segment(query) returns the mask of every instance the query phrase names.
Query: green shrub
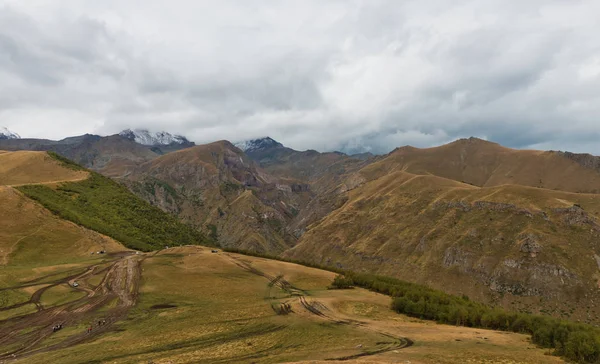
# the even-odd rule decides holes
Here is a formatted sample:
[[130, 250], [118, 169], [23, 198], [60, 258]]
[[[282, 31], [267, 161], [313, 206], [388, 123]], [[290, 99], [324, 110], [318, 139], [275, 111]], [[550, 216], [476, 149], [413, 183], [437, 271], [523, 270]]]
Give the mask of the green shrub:
[[346, 289], [353, 288], [354, 283], [351, 278], [347, 277], [343, 275], [337, 275], [334, 279], [330, 288], [335, 289]]
[[490, 307], [481, 303], [471, 301], [466, 297], [455, 296], [426, 287], [387, 277], [360, 273], [344, 272], [345, 276], [351, 278], [355, 285], [392, 296], [392, 309], [399, 313], [423, 319], [434, 320], [440, 323], [530, 334], [534, 343], [541, 347], [555, 349], [555, 354], [582, 363], [595, 363], [600, 361], [600, 329], [590, 325], [579, 324], [558, 319], [552, 317], [510, 312], [499, 308]]

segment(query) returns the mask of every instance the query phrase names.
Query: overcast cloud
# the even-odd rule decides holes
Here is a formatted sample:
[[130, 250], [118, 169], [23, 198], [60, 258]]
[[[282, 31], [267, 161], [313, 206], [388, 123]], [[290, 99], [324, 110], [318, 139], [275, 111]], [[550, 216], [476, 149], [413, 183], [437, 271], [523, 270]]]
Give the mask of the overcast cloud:
[[196, 0], [100, 0], [0, 0], [0, 123], [24, 137], [61, 138], [85, 133], [112, 134], [126, 128], [145, 128], [179, 133], [198, 143], [224, 139], [235, 141], [268, 135], [295, 149], [337, 150], [386, 152], [398, 146], [409, 144], [422, 147], [441, 144], [460, 137], [477, 136], [516, 148], [558, 149], [600, 154], [600, 1], [500, 0], [496, 1], [304, 0], [271, 1], [237, 0], [202, 1]]

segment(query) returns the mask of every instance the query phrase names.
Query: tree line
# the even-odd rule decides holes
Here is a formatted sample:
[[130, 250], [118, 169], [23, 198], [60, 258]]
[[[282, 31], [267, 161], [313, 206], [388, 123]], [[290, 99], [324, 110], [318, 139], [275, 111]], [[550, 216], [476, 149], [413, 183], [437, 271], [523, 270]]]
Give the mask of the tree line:
[[451, 295], [438, 290], [388, 277], [362, 273], [346, 272], [333, 280], [332, 286], [340, 288], [346, 288], [353, 285], [391, 296], [392, 300], [391, 308], [398, 313], [426, 320], [432, 320], [442, 324], [480, 328], [528, 334], [532, 336], [532, 342], [541, 347], [554, 349], [554, 354], [581, 363], [600, 363], [600, 329], [590, 325], [576, 323], [552, 317], [513, 312], [472, 301], [468, 297]]

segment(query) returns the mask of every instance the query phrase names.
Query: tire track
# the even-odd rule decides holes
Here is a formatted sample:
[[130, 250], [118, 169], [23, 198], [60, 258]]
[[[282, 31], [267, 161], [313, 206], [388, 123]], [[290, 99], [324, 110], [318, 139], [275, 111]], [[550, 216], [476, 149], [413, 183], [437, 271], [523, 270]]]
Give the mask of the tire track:
[[300, 304], [310, 313], [320, 318], [336, 324], [350, 325], [360, 329], [381, 335], [389, 338], [394, 341], [381, 348], [352, 355], [341, 357], [324, 359], [328, 361], [343, 361], [356, 359], [362, 357], [375, 355], [405, 348], [412, 346], [414, 343], [411, 339], [404, 337], [399, 337], [389, 333], [370, 326], [368, 323], [355, 320], [337, 318], [329, 314], [324, 313], [322, 309], [328, 309], [325, 305], [315, 300], [310, 303], [307, 298], [308, 294], [305, 291], [293, 286], [283, 278], [283, 275], [276, 276], [272, 276], [253, 267], [248, 263], [229, 254], [225, 254], [234, 264], [247, 271], [254, 274], [265, 278], [269, 280], [268, 287], [277, 286], [292, 296], [297, 296]]
[[[78, 289], [87, 293], [85, 297], [60, 305], [48, 308], [40, 307], [37, 312], [31, 314], [0, 321], [0, 345], [14, 348], [6, 352], [0, 352], [0, 363], [9, 360], [20, 359], [30, 355], [72, 346], [92, 339], [96, 336], [111, 330], [115, 323], [125, 318], [128, 311], [137, 301], [139, 283], [141, 276], [141, 263], [145, 257], [128, 253], [119, 257], [107, 268], [102, 269], [96, 272], [96, 267], [106, 264], [105, 262], [87, 267], [85, 271], [56, 281], [49, 286], [41, 288], [32, 295], [31, 303], [38, 304], [43, 293], [48, 289], [57, 285], [66, 283], [71, 285], [76, 279], [83, 279], [92, 274], [105, 273], [101, 282], [95, 289], [79, 286]], [[113, 302], [117, 299], [117, 305], [107, 310], [97, 324], [90, 325], [91, 331], [86, 330], [70, 335], [58, 343], [46, 347], [42, 347], [44, 340], [50, 337], [54, 332], [53, 327], [59, 323], [64, 327], [71, 327], [96, 321], [99, 317], [97, 311]]]

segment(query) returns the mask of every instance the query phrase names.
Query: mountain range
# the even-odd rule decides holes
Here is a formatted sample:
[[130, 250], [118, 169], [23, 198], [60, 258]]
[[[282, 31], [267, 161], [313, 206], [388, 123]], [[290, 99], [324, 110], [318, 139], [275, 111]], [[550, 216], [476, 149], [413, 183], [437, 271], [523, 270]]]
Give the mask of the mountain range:
[[591, 322], [600, 322], [600, 313], [593, 303], [600, 299], [600, 158], [590, 155], [551, 151], [515, 150], [476, 138], [461, 139], [449, 144], [432, 148], [399, 147], [387, 155], [348, 155], [338, 152], [297, 151], [267, 137], [234, 144], [224, 140], [198, 146], [181, 136], [128, 130], [108, 137], [86, 135], [55, 141], [32, 139], [0, 139], [0, 150], [50, 150], [114, 179], [138, 196], [216, 241], [220, 246], [289, 258], [321, 265], [393, 276], [525, 312], [539, 312]]

